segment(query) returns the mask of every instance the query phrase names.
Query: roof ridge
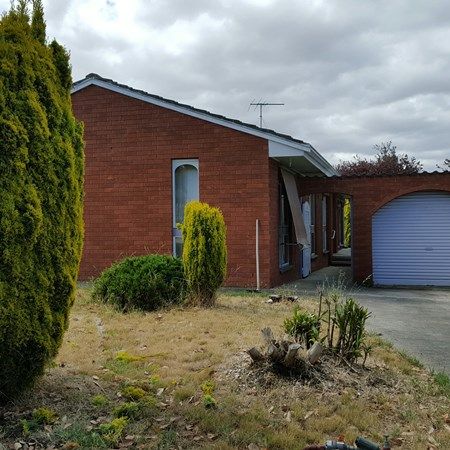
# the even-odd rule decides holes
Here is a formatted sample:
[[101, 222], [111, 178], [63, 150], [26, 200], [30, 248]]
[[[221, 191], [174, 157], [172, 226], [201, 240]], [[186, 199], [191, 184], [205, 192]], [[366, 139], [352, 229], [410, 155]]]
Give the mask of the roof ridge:
[[[326, 178], [330, 180], [337, 179], [344, 179], [367, 178], [374, 178], [393, 177], [420, 176], [443, 175], [450, 175], [450, 170], [442, 171], [435, 170], [433, 171], [426, 171], [411, 173], [404, 172], [402, 173], [378, 174], [366, 174], [344, 175], [334, 175]], [[305, 176], [308, 178], [319, 178], [323, 180], [323, 178], [315, 176]]]
[[72, 86], [75, 87], [89, 79], [94, 79], [105, 82], [130, 91], [178, 106], [189, 109], [192, 111], [209, 115], [215, 118], [223, 120], [246, 127], [276, 136], [296, 143], [310, 146], [312, 148], [311, 144], [287, 134], [281, 133], [269, 128], [261, 128], [256, 125], [241, 121], [242, 120], [231, 118], [186, 104], [154, 94], [148, 92], [143, 90], [134, 88], [128, 85], [120, 83], [112, 79], [106, 78], [96, 73], [89, 73], [83, 79], [75, 81]]

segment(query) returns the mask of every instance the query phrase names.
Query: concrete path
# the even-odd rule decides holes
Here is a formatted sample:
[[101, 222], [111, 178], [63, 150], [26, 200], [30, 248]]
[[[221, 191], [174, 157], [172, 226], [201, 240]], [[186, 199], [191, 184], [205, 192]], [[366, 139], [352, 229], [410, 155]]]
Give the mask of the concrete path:
[[[450, 375], [450, 289], [414, 289], [364, 288], [352, 287], [349, 282], [349, 272], [346, 267], [343, 272], [351, 295], [372, 312], [372, 316], [368, 322], [368, 326], [371, 331], [382, 333], [383, 337], [390, 341], [398, 348], [416, 357], [427, 366], [436, 371], [443, 371]], [[339, 275], [341, 268], [330, 267], [313, 273], [309, 278], [289, 285], [300, 293], [310, 293], [316, 290], [317, 284], [333, 285], [345, 283]]]

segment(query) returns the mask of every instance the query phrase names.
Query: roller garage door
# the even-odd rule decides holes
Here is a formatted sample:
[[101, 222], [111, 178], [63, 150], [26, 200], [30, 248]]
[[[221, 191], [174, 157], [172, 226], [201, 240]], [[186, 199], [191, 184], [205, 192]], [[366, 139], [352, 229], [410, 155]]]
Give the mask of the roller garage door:
[[398, 197], [385, 205], [374, 214], [372, 220], [372, 243], [373, 273], [374, 283], [380, 285], [423, 285], [450, 286], [450, 194], [442, 192], [419, 192]]

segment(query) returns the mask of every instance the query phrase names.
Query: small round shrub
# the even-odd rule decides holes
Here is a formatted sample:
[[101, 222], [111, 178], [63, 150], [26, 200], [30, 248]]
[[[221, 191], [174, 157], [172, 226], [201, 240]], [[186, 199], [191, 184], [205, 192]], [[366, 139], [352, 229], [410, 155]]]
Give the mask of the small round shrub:
[[180, 259], [165, 255], [147, 255], [135, 257], [128, 257], [106, 269], [94, 283], [93, 298], [113, 305], [124, 311], [135, 309], [151, 311], [173, 304], [181, 303], [184, 299], [186, 288], [182, 263]]

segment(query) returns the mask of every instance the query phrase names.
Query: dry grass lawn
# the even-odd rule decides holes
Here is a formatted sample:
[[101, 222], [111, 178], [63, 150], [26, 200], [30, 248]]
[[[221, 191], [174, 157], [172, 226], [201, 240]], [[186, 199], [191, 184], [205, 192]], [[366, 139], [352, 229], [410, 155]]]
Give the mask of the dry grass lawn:
[[[262, 296], [222, 292], [216, 309], [174, 309], [144, 314], [135, 312], [124, 315], [108, 306], [92, 303], [88, 286], [79, 289], [68, 332], [56, 362], [35, 389], [14, 404], [0, 411], [0, 440], [7, 448], [20, 440], [38, 448], [104, 448], [117, 446], [131, 448], [215, 448], [220, 449], [247, 448], [251, 443], [260, 448], [281, 449], [301, 449], [304, 445], [343, 435], [350, 442], [359, 434], [381, 443], [384, 434], [389, 434], [402, 449], [450, 448], [449, 399], [448, 378], [438, 378], [439, 383], [413, 359], [401, 354], [380, 339], [372, 338], [377, 346], [368, 362], [368, 369], [358, 368], [356, 374], [345, 366], [327, 366], [327, 370], [339, 374], [318, 384], [303, 384], [291, 379], [282, 379], [270, 373], [261, 375], [249, 367], [249, 360], [243, 352], [250, 347], [260, 343], [260, 329], [267, 325], [281, 334], [283, 320], [292, 313], [293, 303], [266, 304]], [[43, 407], [57, 414], [57, 418], [43, 418], [34, 411]], [[300, 299], [300, 305], [310, 309], [315, 307], [315, 299]], [[123, 415], [128, 416], [127, 423], [113, 420]]]

